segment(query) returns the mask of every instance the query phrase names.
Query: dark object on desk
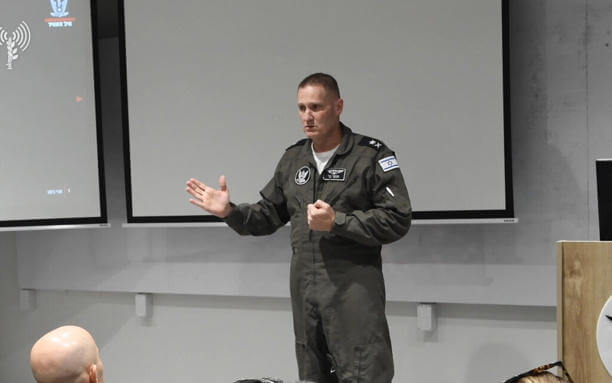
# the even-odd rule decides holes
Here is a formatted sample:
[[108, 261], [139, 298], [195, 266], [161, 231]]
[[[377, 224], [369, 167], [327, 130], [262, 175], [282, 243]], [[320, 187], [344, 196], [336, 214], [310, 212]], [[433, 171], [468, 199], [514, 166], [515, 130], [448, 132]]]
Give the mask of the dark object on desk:
[[597, 159], [596, 164], [597, 192], [599, 221], [600, 241], [612, 241], [612, 159]]

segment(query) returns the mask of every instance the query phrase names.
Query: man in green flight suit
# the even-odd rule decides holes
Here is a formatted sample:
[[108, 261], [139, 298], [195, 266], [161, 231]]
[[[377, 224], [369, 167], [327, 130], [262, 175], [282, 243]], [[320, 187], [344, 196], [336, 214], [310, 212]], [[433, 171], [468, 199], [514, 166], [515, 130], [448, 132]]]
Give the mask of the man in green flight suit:
[[258, 203], [234, 205], [230, 199], [225, 177], [219, 177], [220, 189], [215, 189], [195, 179], [188, 180], [186, 189], [193, 197], [190, 202], [225, 221], [229, 226], [241, 235], [264, 235], [272, 233], [290, 221], [292, 250], [290, 284], [297, 358], [300, 379], [322, 383], [341, 382], [390, 383], [394, 373], [391, 343], [385, 313], [385, 288], [382, 272], [381, 245], [397, 240], [407, 233], [411, 220], [411, 206], [407, 190], [395, 154], [379, 140], [354, 133], [340, 121], [343, 103], [336, 80], [332, 76], [316, 72], [300, 82], [297, 93], [298, 109], [306, 138], [287, 148], [278, 164], [273, 177], [260, 193], [262, 198]]

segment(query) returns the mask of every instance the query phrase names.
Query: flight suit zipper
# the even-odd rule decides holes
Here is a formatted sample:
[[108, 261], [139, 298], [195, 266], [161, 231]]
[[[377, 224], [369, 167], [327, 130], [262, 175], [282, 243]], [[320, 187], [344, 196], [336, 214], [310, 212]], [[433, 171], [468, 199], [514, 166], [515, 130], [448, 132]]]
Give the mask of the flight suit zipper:
[[[315, 204], [316, 200], [316, 196], [317, 180], [317, 171], [316, 167], [312, 167], [313, 177], [313, 186], [312, 199], [311, 203]], [[309, 228], [309, 241], [312, 242], [313, 230]]]
[[[312, 247], [312, 252], [311, 259], [312, 263], [311, 267], [312, 273], [312, 280], [313, 286], [316, 285], [316, 272], [315, 274], [316, 266], [316, 245], [313, 240], [313, 230], [309, 228], [309, 241]], [[316, 201], [317, 187], [317, 181], [318, 173], [315, 165], [312, 170], [313, 172], [313, 186], [312, 201], [313, 205]]]

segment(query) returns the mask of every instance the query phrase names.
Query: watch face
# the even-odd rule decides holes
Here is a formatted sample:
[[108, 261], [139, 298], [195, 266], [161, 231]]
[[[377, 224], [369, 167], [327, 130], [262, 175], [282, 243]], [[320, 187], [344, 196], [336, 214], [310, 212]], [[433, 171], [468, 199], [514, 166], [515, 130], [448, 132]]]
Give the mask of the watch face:
[[597, 328], [597, 344], [600, 357], [609, 374], [612, 376], [612, 296], [610, 296], [602, 309], [598, 319]]
[[334, 222], [335, 225], [344, 225], [346, 218], [345, 214], [338, 212], [336, 212], [336, 214]]

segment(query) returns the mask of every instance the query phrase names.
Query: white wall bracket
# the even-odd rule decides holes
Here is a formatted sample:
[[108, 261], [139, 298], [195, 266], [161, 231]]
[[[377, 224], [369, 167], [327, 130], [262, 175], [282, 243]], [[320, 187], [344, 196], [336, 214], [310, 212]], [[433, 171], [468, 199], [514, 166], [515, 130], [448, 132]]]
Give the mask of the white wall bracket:
[[25, 312], [34, 310], [36, 307], [36, 290], [28, 289], [20, 289], [19, 296], [20, 307], [20, 311]]
[[426, 332], [430, 332], [435, 330], [437, 322], [436, 307], [436, 303], [419, 303], [417, 306], [417, 326], [419, 330]]
[[135, 296], [135, 313], [137, 317], [143, 318], [147, 318], [151, 316], [152, 312], [152, 294], [148, 293], [137, 293]]

